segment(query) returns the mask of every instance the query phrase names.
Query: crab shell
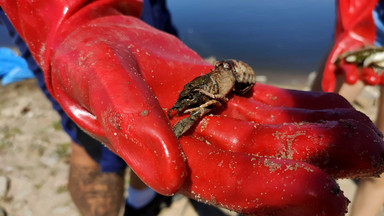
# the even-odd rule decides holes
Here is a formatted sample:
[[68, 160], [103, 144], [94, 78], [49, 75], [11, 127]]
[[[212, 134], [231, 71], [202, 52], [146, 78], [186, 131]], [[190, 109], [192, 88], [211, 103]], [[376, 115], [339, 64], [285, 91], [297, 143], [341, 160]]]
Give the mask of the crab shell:
[[242, 61], [238, 61], [230, 59], [231, 60], [228, 60], [216, 62], [215, 67], [216, 68], [220, 66], [222, 64], [225, 69], [233, 70], [232, 71], [232, 73], [235, 79], [235, 84], [233, 90], [236, 94], [244, 94], [248, 92], [253, 87], [256, 82], [256, 76], [253, 70], [249, 65]]

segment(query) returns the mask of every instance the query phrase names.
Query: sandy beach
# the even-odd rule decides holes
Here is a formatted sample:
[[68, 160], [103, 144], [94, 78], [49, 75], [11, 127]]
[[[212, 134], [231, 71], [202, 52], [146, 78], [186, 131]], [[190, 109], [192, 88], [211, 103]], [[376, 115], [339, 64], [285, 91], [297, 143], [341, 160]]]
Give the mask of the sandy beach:
[[[73, 216], [80, 215], [71, 200], [67, 188], [68, 160], [70, 140], [60, 126], [59, 117], [36, 85], [35, 80], [27, 80], [5, 86], [0, 86], [0, 201], [0, 207], [6, 210], [9, 216]], [[375, 104], [378, 94], [377, 90], [373, 87], [363, 91], [356, 104], [358, 108], [365, 112], [373, 118], [375, 113]], [[197, 216], [187, 199], [179, 196], [172, 206], [161, 213], [162, 216]], [[299, 77], [298, 80], [291, 79], [286, 83], [274, 84], [290, 88], [307, 90], [310, 82], [307, 77]], [[353, 195], [357, 186], [350, 180], [340, 180], [340, 186], [348, 198], [353, 201]], [[268, 83], [267, 77], [260, 77]]]

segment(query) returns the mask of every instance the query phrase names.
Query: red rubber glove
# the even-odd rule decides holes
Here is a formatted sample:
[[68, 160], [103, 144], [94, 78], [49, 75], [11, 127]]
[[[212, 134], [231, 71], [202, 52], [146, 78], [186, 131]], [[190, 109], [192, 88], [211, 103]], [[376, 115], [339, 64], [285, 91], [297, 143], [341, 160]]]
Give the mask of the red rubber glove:
[[329, 56], [328, 56], [323, 73], [322, 86], [323, 91], [332, 92], [335, 90], [336, 80], [336, 75], [341, 72], [345, 77], [345, 82], [349, 84], [355, 84], [359, 79], [370, 85], [376, 85], [380, 83], [380, 79], [378, 75], [372, 71], [366, 71], [360, 72], [359, 68], [355, 65], [342, 62], [337, 66], [337, 61], [340, 55], [345, 52], [362, 48], [363, 46], [370, 45], [372, 46], [375, 40], [376, 31], [375, 30], [375, 24], [372, 16], [372, 12], [377, 3], [377, 0], [353, 0], [349, 1], [345, 0], [339, 0], [337, 6], [337, 19], [334, 40], [334, 44]]
[[[31, 2], [27, 1], [0, 0], [0, 4], [30, 48], [35, 58], [44, 70], [47, 83], [51, 92], [71, 118], [88, 133], [105, 143], [111, 149], [123, 158], [142, 180], [159, 193], [170, 194], [180, 191], [193, 198], [240, 212], [264, 215], [344, 215], [347, 202], [334, 180], [329, 176], [340, 177], [376, 175], [384, 171], [383, 161], [384, 145], [381, 134], [367, 117], [353, 109], [342, 97], [334, 94], [305, 92], [279, 89], [269, 86], [257, 84], [248, 97], [233, 96], [225, 106], [213, 113], [217, 116], [206, 116], [196, 127], [177, 140], [171, 128], [182, 116], [173, 118], [170, 123], [165, 114], [176, 100], [184, 85], [203, 72], [207, 74], [212, 67], [191, 50], [174, 37], [156, 30], [138, 20], [140, 5], [138, 1], [99, 1], [91, 2], [71, 1], [72, 5], [44, 0]], [[270, 131], [266, 133], [259, 133], [258, 130]], [[187, 160], [185, 165], [182, 152]]]

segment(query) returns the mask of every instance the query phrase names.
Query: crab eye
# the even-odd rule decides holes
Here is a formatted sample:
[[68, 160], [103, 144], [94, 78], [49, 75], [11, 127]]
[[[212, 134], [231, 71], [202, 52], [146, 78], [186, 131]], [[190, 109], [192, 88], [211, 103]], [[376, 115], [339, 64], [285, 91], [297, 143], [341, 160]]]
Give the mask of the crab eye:
[[231, 70], [237, 69], [236, 68], [237, 64], [235, 60], [225, 60], [227, 61], [223, 61], [223, 65], [224, 69]]
[[222, 67], [227, 70], [233, 69], [232, 68], [231, 64], [227, 61], [219, 61], [215, 63], [215, 68]]
[[223, 65], [224, 68], [230, 70], [232, 68], [230, 64], [226, 62], [224, 62]]

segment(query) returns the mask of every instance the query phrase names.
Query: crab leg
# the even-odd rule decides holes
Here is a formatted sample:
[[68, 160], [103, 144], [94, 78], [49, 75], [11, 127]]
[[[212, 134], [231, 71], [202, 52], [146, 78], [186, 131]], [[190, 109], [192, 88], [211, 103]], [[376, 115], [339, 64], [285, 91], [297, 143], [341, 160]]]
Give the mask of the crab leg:
[[[211, 100], [203, 104], [198, 107], [185, 110], [184, 113], [192, 113], [198, 111], [200, 111], [201, 113], [201, 108], [206, 108], [214, 104], [218, 104], [220, 105], [222, 104], [218, 101], [216, 100]], [[203, 113], [206, 114], [206, 113], [207, 112]], [[210, 108], [209, 110], [211, 110]]]
[[197, 107], [195, 111], [191, 112], [190, 116], [186, 118], [182, 119], [174, 126], [173, 130], [177, 138], [178, 138], [192, 127], [196, 121], [206, 114], [212, 110], [204, 107]]
[[214, 94], [210, 93], [205, 90], [201, 89], [197, 89], [194, 91], [197, 91], [211, 98], [216, 99], [223, 100], [221, 101], [227, 102], [228, 100], [227, 96], [226, 98], [225, 95], [221, 94]]

